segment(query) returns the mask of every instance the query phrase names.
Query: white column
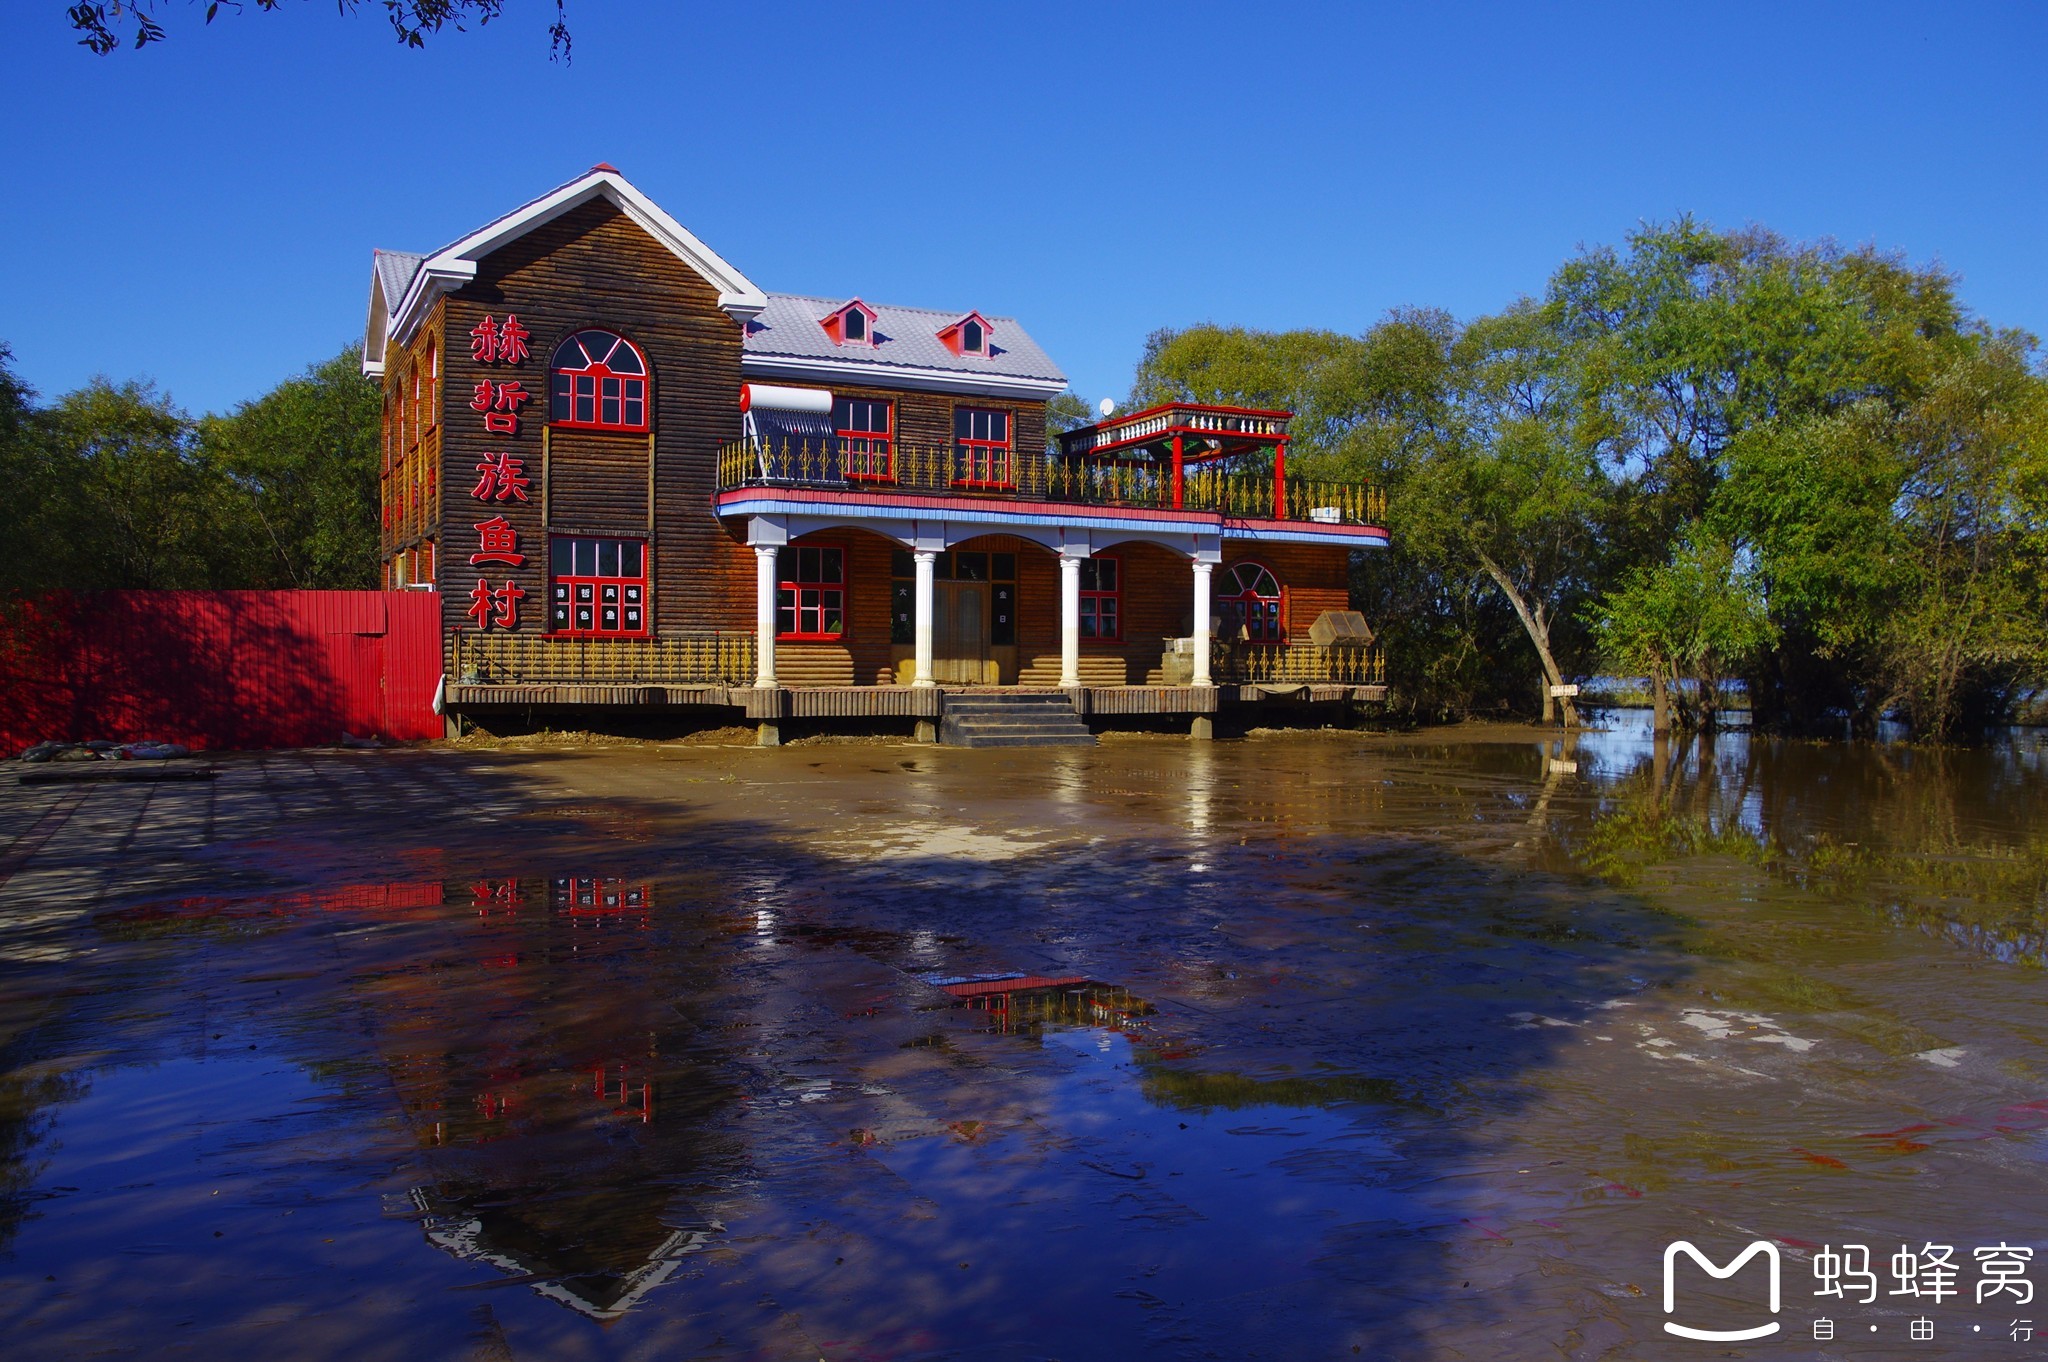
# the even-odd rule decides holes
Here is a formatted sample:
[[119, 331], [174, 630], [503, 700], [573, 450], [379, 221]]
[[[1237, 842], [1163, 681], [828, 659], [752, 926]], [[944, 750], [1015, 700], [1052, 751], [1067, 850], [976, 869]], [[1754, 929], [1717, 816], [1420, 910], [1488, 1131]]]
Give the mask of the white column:
[[1193, 563], [1194, 578], [1192, 684], [1199, 687], [1212, 686], [1210, 671], [1211, 661], [1211, 577], [1214, 564], [1198, 560]]
[[1062, 553], [1060, 560], [1061, 586], [1061, 687], [1079, 687], [1080, 609], [1080, 558]]
[[933, 687], [934, 583], [936, 552], [920, 550], [913, 553], [915, 568], [914, 603], [914, 672], [912, 684], [917, 687]]
[[757, 545], [757, 602], [756, 623], [757, 645], [757, 671], [755, 687], [770, 688], [777, 686], [775, 666], [775, 641], [777, 629], [777, 596], [778, 584], [777, 561], [778, 547], [769, 545]]

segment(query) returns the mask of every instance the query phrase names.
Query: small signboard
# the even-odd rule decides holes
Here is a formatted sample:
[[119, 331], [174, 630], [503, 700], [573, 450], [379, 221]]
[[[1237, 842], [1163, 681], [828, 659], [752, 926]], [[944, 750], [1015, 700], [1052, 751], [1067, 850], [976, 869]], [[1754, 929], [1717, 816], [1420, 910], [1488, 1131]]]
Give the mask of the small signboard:
[[1575, 684], [1549, 686], [1548, 693], [1553, 698], [1572, 698], [1578, 696], [1581, 687]]

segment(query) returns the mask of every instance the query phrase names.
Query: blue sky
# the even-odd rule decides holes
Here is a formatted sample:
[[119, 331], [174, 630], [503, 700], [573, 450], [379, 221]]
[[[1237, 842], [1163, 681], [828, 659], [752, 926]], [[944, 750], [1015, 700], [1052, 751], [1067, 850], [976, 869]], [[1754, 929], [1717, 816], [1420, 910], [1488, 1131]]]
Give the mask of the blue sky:
[[1431, 305], [1474, 316], [1534, 291], [1578, 245], [1618, 241], [1639, 221], [1690, 211], [1723, 226], [1757, 221], [1790, 236], [1872, 244], [1955, 270], [1966, 302], [1994, 322], [2048, 334], [2048, 101], [2041, 96], [2048, 8], [2040, 5], [1767, 4], [708, 5], [675, 0], [570, 0], [574, 63], [547, 60], [548, 0], [511, 0], [492, 26], [402, 51], [373, 10], [343, 20], [327, 0], [200, 23], [201, 5], [159, 0], [169, 42], [97, 59], [73, 44], [59, 0], [8, 0], [0, 25], [11, 182], [0, 211], [0, 331], [22, 376], [51, 398], [94, 375], [155, 378], [192, 411], [228, 409], [361, 335], [373, 246], [430, 250], [600, 161], [609, 161], [763, 288], [1019, 316], [1089, 399], [1122, 394], [1148, 331], [1200, 322], [1360, 331], [1395, 306]]

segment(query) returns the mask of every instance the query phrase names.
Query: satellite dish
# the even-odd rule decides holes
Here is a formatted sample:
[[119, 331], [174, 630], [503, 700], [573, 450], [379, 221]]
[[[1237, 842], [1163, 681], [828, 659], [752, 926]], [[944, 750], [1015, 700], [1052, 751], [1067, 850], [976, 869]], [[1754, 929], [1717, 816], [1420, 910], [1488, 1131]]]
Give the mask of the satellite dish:
[[1104, 418], [1108, 417], [1115, 411], [1116, 403], [1113, 398], [1104, 397], [1099, 404], [1099, 411]]

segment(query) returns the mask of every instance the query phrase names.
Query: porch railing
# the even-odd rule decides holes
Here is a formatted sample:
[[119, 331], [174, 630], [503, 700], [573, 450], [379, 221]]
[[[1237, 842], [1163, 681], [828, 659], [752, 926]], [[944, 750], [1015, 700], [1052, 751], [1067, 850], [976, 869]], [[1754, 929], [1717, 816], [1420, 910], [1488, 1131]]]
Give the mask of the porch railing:
[[543, 635], [457, 631], [451, 637], [448, 677], [454, 683], [475, 684], [585, 683], [596, 684], [750, 684], [755, 674], [755, 641], [751, 633], [722, 632], [634, 639], [549, 638]]
[[1328, 648], [1305, 644], [1239, 644], [1229, 650], [1218, 667], [1224, 680], [1241, 683], [1306, 683], [1383, 684], [1385, 679], [1385, 656], [1378, 645], [1365, 648]]
[[1382, 487], [1287, 474], [1278, 490], [1271, 469], [1195, 469], [1182, 478], [1178, 503], [1170, 467], [1148, 462], [1009, 452], [992, 465], [985, 449], [897, 446], [887, 454], [864, 452], [844, 455], [835, 445], [789, 444], [773, 447], [740, 440], [720, 450], [718, 487], [723, 491], [748, 486], [785, 486], [896, 491], [957, 496], [1215, 512], [1233, 518], [1309, 520], [1358, 525], [1384, 526], [1387, 506]]

